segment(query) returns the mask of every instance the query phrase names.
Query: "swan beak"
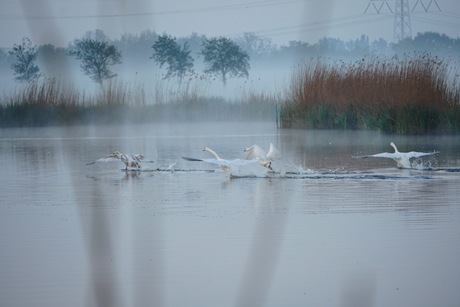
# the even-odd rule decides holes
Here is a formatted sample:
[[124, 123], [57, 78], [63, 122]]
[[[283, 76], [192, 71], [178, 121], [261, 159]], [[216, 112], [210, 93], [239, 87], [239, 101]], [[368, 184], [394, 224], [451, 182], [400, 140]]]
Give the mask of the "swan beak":
[[272, 166], [271, 164], [273, 163], [269, 162], [266, 164], [266, 167], [273, 171]]

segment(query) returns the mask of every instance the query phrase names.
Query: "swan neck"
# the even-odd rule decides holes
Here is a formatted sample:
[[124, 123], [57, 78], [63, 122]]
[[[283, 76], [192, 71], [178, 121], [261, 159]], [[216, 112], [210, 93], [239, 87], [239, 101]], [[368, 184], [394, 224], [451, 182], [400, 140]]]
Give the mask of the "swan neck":
[[395, 152], [395, 153], [399, 153], [399, 152], [395, 144], [393, 142], [389, 144], [394, 148]]
[[216, 159], [220, 160], [221, 159], [217, 153], [213, 150], [209, 148], [204, 149], [209, 152], [215, 156], [216, 158]]

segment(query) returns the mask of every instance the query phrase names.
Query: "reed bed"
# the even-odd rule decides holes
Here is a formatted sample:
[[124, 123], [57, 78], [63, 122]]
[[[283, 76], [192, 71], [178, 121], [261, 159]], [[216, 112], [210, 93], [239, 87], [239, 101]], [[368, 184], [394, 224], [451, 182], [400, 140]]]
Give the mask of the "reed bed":
[[268, 97], [247, 92], [246, 96], [239, 99], [258, 99], [241, 103], [236, 103], [220, 97], [210, 97], [206, 96], [207, 85], [199, 78], [190, 77], [179, 87], [170, 80], [162, 80], [155, 83], [153, 87], [153, 93], [146, 92], [143, 85], [132, 85], [112, 79], [93, 93], [78, 90], [75, 86], [61, 84], [54, 79], [44, 80], [27, 85], [0, 100], [0, 127], [94, 124], [138, 123], [161, 121], [221, 120], [268, 119], [272, 119], [274, 115], [273, 109], [267, 109], [267, 105], [273, 106], [273, 101], [265, 102]]
[[303, 63], [293, 73], [290, 87], [280, 113], [281, 127], [321, 128], [330, 129], [374, 129], [391, 133], [421, 133], [444, 132], [460, 132], [460, 107], [459, 102], [460, 94], [458, 74], [452, 74], [446, 61], [424, 54], [418, 54], [413, 56], [401, 58], [396, 57], [384, 58], [368, 57], [352, 63], [340, 62], [328, 62], [320, 58]]

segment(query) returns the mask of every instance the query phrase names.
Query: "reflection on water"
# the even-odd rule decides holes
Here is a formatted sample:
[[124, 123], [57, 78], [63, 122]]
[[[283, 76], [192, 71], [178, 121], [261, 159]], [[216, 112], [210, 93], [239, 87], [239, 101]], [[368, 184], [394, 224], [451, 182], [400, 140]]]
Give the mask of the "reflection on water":
[[[0, 165], [3, 172], [0, 200], [0, 300], [3, 306], [182, 306], [186, 305], [217, 306], [456, 306], [460, 300], [458, 289], [460, 285], [460, 211], [457, 194], [460, 181], [460, 139], [454, 136], [391, 136], [359, 131], [344, 132], [293, 130], [277, 130], [272, 123], [192, 124], [191, 125], [124, 127], [93, 127], [29, 129], [7, 129], [0, 131]], [[182, 160], [181, 156], [205, 158], [202, 148], [209, 145], [229, 160], [241, 157], [243, 148], [256, 143], [265, 148], [271, 141], [280, 149], [284, 157], [276, 166], [284, 175], [269, 172], [259, 165], [240, 178], [233, 178], [209, 165]], [[393, 161], [376, 159], [356, 160], [351, 156], [387, 151], [391, 141], [397, 143], [400, 150], [441, 151], [436, 157], [418, 161], [422, 168], [408, 170], [397, 169]], [[156, 161], [142, 172], [124, 172], [122, 163], [90, 165], [84, 164], [115, 150], [143, 154]]]

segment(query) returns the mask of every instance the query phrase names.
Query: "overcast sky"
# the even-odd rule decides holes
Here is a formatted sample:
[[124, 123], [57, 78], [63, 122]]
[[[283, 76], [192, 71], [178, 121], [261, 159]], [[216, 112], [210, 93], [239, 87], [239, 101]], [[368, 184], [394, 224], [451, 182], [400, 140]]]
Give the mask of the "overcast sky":
[[[145, 30], [151, 30], [160, 34], [167, 33], [177, 37], [186, 36], [194, 32], [210, 37], [217, 36], [235, 37], [247, 32], [253, 32], [258, 35], [270, 37], [278, 45], [285, 44], [291, 40], [302, 40], [313, 44], [323, 37], [332, 37], [344, 40], [356, 39], [362, 34], [369, 36], [371, 40], [383, 38], [390, 42], [393, 40], [393, 30], [394, 18], [388, 7], [384, 6], [378, 15], [372, 3], [366, 14], [364, 13], [371, 1], [378, 7], [385, 2], [370, 0], [187, 0], [77, 0], [0, 0], [0, 47], [11, 47], [16, 43], [20, 43], [22, 37], [28, 37], [36, 44], [50, 43], [59, 46], [66, 46], [76, 38], [81, 38], [86, 31], [101, 29], [112, 39], [118, 38], [124, 33], [138, 34]], [[419, 32], [432, 31], [444, 33], [455, 38], [460, 37], [460, 0], [413, 0], [409, 0], [410, 8], [416, 7], [411, 16], [413, 36]], [[424, 12], [422, 4], [426, 6], [432, 1], [428, 12]], [[390, 7], [394, 12], [395, 0], [388, 1]], [[441, 12], [437, 8], [436, 3], [440, 6]]]

